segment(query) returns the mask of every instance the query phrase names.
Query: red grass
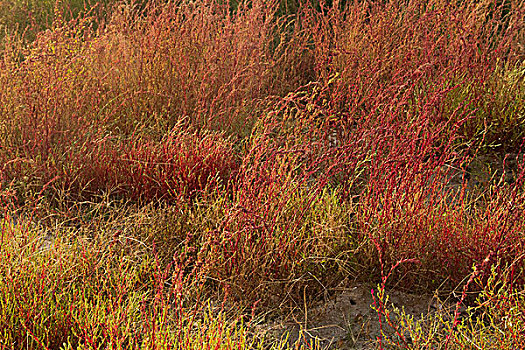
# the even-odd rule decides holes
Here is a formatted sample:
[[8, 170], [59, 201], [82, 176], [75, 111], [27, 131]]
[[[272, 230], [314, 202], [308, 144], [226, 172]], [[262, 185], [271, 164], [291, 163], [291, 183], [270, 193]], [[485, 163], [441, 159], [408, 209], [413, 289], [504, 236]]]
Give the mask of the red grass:
[[[515, 180], [508, 184], [487, 181], [485, 186], [474, 186], [472, 165], [501, 138], [505, 150], [520, 153], [523, 132], [522, 74], [523, 2], [510, 0], [499, 6], [469, 2], [453, 4], [437, 1], [348, 2], [344, 8], [322, 6], [320, 11], [302, 3], [295, 17], [279, 17], [277, 2], [259, 0], [240, 5], [236, 12], [216, 1], [148, 4], [142, 10], [121, 3], [105, 21], [92, 30], [93, 17], [80, 18], [67, 23], [59, 20], [26, 48], [12, 36], [7, 36], [0, 76], [0, 156], [3, 187], [9, 184], [26, 198], [40, 193], [77, 199], [112, 193], [136, 201], [196, 205], [190, 210], [200, 210], [200, 197], [215, 215], [196, 226], [199, 232], [177, 232], [195, 236], [191, 263], [199, 272], [244, 301], [270, 303], [271, 298], [301, 298], [309, 287], [312, 294], [343, 279], [342, 267], [352, 266], [358, 277], [385, 282], [385, 271], [391, 271], [390, 283], [411, 287], [434, 288], [446, 281], [451, 289], [469, 276], [472, 266], [483, 266], [484, 271], [497, 262], [520, 264], [524, 251], [523, 162], [514, 168]], [[84, 340], [96, 330], [85, 328]], [[514, 129], [512, 136], [505, 135], [508, 124]], [[419, 264], [397, 264], [417, 260]]]

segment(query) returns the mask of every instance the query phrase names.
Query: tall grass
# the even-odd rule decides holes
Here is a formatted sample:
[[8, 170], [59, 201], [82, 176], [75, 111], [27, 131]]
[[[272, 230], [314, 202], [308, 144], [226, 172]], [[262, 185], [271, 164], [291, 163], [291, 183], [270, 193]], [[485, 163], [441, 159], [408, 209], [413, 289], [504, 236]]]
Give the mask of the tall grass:
[[[0, 71], [0, 175], [6, 210], [2, 232], [0, 289], [2, 345], [8, 348], [29, 347], [133, 348], [180, 347], [246, 348], [264, 345], [248, 333], [249, 325], [228, 321], [228, 313], [253, 314], [277, 305], [281, 308], [301, 306], [350, 278], [424, 291], [461, 289], [463, 302], [476, 303], [465, 296], [471, 292], [490, 300], [488, 316], [501, 306], [520, 309], [524, 246], [524, 167], [523, 160], [524, 122], [523, 1], [481, 2], [405, 1], [283, 4], [275, 1], [257, 0], [238, 4], [201, 0], [194, 2], [121, 2], [89, 10], [90, 3], [55, 3], [49, 19], [13, 18], [36, 4], [20, 2], [12, 13], [0, 12], [3, 25], [34, 30], [34, 38], [9, 29], [2, 40]], [[454, 317], [442, 339], [460, 344], [472, 329], [488, 335], [481, 321], [466, 328]], [[17, 215], [40, 221], [48, 233], [10, 219]], [[519, 342], [523, 336], [513, 327], [501, 329]], [[416, 327], [421, 345], [432, 336]], [[46, 235], [55, 245], [49, 250], [40, 249]], [[224, 301], [220, 312], [203, 306]], [[489, 159], [481, 168], [475, 165]]]

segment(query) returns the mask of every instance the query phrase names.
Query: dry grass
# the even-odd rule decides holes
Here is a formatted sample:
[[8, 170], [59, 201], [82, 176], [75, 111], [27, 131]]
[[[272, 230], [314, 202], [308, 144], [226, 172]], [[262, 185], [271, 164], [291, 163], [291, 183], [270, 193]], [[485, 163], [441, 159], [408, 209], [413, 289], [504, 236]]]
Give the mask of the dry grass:
[[[459, 300], [472, 306], [473, 319], [433, 319], [426, 325], [407, 322], [392, 347], [406, 348], [494, 346], [488, 339], [503, 332], [499, 347], [510, 349], [522, 343], [523, 283], [525, 172], [522, 148], [525, 134], [523, 1], [471, 2], [418, 1], [301, 3], [256, 0], [240, 4], [200, 0], [192, 1], [106, 2], [90, 10], [75, 2], [40, 3], [54, 20], [28, 16], [34, 3], [0, 2], [0, 25], [8, 29], [1, 38], [0, 85], [0, 172], [3, 218], [0, 251], [0, 343], [3, 349], [32, 348], [284, 348], [284, 343], [268, 343], [251, 333], [250, 320], [278, 305], [280, 312], [308, 303], [348, 278], [379, 283], [381, 292], [391, 286], [423, 291], [460, 289]], [[388, 314], [380, 294], [377, 304], [378, 313]], [[4, 10], [10, 3], [16, 3], [13, 12]]]

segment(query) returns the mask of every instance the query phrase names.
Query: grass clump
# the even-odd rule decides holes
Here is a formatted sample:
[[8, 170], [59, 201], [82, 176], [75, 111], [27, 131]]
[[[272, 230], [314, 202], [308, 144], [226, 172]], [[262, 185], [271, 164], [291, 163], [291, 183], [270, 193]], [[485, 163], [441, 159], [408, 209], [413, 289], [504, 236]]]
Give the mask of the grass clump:
[[2, 222], [2, 255], [0, 288], [1, 294], [0, 300], [2, 320], [0, 326], [2, 347], [9, 349], [43, 347], [48, 349], [151, 348], [189, 348], [202, 349], [203, 344], [218, 349], [262, 348], [262, 339], [252, 338], [242, 323], [225, 317], [219, 308], [198, 303], [194, 304], [189, 303], [197, 288], [198, 282], [193, 275], [185, 275], [182, 268], [174, 263], [161, 267], [150, 250], [145, 248], [143, 243], [130, 237], [115, 237], [109, 242], [105, 231], [96, 238], [79, 237], [67, 232], [54, 231], [52, 236], [47, 236], [37, 228], [24, 221], [13, 222], [9, 219]]

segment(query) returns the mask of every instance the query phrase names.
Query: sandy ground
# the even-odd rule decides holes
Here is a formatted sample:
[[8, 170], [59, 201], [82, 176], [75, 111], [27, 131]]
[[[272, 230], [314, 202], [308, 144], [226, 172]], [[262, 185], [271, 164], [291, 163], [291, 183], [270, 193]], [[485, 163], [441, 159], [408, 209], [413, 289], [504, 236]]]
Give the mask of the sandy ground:
[[[358, 283], [339, 291], [327, 300], [321, 301], [305, 310], [298, 310], [295, 314], [280, 318], [268, 323], [258, 324], [256, 332], [261, 334], [270, 339], [283, 339], [287, 337], [290, 345], [297, 342], [308, 343], [317, 342], [320, 347], [326, 349], [378, 349], [377, 339], [381, 334], [378, 312], [373, 309], [374, 301], [371, 291], [373, 287], [377, 294], [377, 287]], [[392, 312], [391, 321], [394, 326], [398, 323], [397, 312], [404, 310], [406, 314], [413, 316], [415, 320], [425, 318], [432, 314], [440, 313], [443, 317], [451, 317], [455, 309], [455, 304], [442, 302], [437, 297], [430, 295], [416, 295], [398, 291], [392, 290], [387, 292], [388, 296], [387, 308]], [[393, 340], [399, 339], [394, 330], [382, 316], [383, 335]]]

